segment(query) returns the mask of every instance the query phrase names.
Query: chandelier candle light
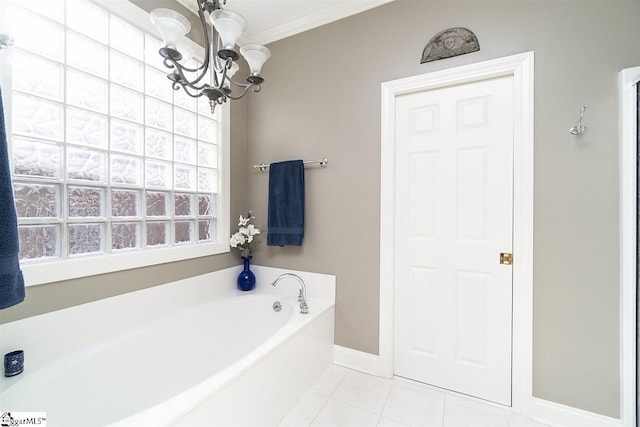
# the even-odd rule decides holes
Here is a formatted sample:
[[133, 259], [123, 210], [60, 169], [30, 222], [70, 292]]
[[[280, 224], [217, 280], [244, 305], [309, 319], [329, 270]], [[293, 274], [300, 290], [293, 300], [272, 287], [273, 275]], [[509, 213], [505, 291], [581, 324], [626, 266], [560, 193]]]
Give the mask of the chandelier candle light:
[[[238, 49], [250, 67], [250, 74], [244, 84], [231, 79], [239, 67], [235, 62], [241, 57], [235, 49], [236, 42], [247, 26], [244, 18], [235, 12], [221, 8], [221, 2], [226, 5], [226, 0], [197, 0], [198, 14], [202, 25], [207, 47], [203, 64], [195, 68], [190, 68], [184, 63], [191, 56], [185, 52], [180, 52], [177, 47], [191, 28], [189, 21], [182, 15], [170, 9], [161, 8], [153, 10], [150, 14], [152, 21], [162, 35], [165, 46], [158, 51], [164, 59], [164, 65], [173, 71], [167, 75], [174, 90], [183, 89], [190, 96], [195, 98], [207, 96], [213, 115], [216, 106], [224, 103], [229, 99], [235, 100], [243, 98], [250, 89], [258, 93], [264, 80], [260, 73], [262, 66], [270, 58], [270, 51], [266, 47], [256, 44], [247, 44]], [[205, 17], [205, 12], [209, 14], [209, 18], [212, 25], [211, 34], [208, 30]]]

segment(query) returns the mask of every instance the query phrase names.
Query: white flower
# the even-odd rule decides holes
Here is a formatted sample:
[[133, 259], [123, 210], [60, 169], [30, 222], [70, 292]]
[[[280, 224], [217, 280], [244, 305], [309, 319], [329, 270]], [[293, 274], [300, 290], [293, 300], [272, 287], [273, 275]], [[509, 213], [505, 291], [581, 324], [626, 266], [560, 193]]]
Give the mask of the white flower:
[[251, 218], [245, 218], [241, 215], [240, 214], [239, 220], [238, 227], [243, 227], [247, 226], [247, 225]]
[[246, 239], [244, 235], [238, 232], [233, 235], [230, 239], [230, 246], [235, 248], [236, 247], [245, 243]]
[[240, 227], [239, 232], [247, 236], [253, 236], [259, 234], [260, 234], [260, 230], [254, 227], [255, 226], [251, 224], [246, 227], [241, 228]]
[[244, 227], [239, 229], [239, 233], [244, 234], [242, 235], [247, 236], [247, 240], [250, 244], [253, 240], [255, 235], [260, 234], [260, 230], [256, 228], [255, 228], [253, 224], [250, 224], [246, 227]]
[[251, 236], [255, 235], [260, 234], [260, 230], [257, 228], [255, 228], [253, 224], [249, 224], [247, 228], [249, 232], [250, 237]]

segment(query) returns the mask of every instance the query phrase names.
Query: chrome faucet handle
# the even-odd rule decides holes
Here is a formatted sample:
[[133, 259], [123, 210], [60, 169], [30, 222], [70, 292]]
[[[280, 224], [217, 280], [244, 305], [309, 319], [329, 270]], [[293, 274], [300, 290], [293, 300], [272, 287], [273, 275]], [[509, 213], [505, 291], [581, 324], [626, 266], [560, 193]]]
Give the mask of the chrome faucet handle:
[[303, 314], [308, 314], [309, 312], [309, 308], [306, 302], [301, 302], [300, 305], [300, 313]]
[[309, 308], [306, 302], [306, 287], [303, 279], [299, 276], [293, 273], [282, 273], [272, 282], [272, 286], [276, 286], [282, 279], [287, 278], [293, 278], [297, 280], [300, 284], [300, 288], [299, 292], [298, 299], [297, 299], [300, 304], [300, 314], [308, 314]]

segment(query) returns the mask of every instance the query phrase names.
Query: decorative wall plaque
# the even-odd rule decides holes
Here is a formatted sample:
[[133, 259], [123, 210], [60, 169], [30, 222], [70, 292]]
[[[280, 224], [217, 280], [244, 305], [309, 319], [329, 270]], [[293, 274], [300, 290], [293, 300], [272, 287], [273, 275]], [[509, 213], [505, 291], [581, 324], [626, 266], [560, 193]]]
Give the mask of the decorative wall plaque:
[[451, 57], [478, 51], [480, 50], [478, 39], [473, 32], [465, 28], [459, 27], [452, 28], [442, 31], [433, 37], [425, 47], [422, 56], [421, 63], [428, 62]]

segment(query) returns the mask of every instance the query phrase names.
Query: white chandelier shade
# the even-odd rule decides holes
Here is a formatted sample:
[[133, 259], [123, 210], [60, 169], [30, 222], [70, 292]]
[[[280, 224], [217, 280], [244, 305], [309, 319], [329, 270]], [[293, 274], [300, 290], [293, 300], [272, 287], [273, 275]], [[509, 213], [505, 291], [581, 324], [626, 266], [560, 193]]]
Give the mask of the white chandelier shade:
[[169, 47], [176, 48], [179, 40], [180, 40], [191, 30], [191, 26], [188, 20], [183, 16], [181, 14], [170, 9], [162, 8], [151, 11], [150, 16], [152, 21], [159, 31], [165, 44]]
[[269, 50], [265, 47], [261, 45], [257, 44], [248, 44], [240, 47], [240, 52], [247, 62], [250, 68], [251, 76], [258, 76], [264, 63], [268, 60], [271, 54]]
[[210, 21], [220, 35], [224, 49], [233, 50], [238, 39], [242, 34], [246, 28], [246, 20], [240, 15], [232, 11], [218, 9], [210, 14]]

